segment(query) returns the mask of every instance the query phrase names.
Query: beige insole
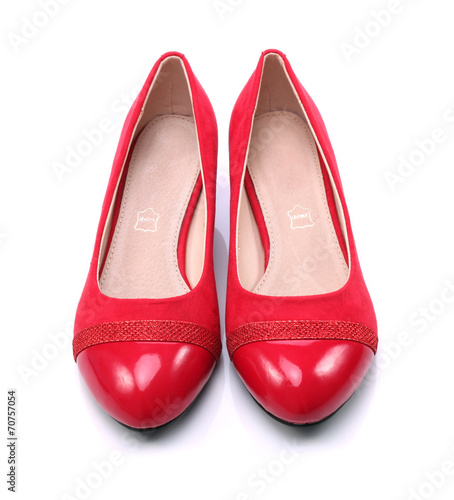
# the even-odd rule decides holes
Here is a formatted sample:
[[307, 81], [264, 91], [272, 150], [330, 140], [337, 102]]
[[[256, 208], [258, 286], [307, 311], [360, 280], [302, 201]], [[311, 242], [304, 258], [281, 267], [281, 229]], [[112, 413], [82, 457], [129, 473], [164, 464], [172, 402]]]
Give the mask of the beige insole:
[[[197, 179], [200, 173], [199, 152], [194, 120], [189, 117], [178, 115], [163, 115], [149, 122], [140, 134], [132, 153], [115, 230], [100, 279], [100, 289], [105, 295], [122, 298], [162, 298], [180, 295], [188, 292], [189, 288], [180, 272], [177, 253], [181, 225]], [[191, 224], [188, 239], [193, 238], [200, 242], [192, 227], [196, 227], [198, 235], [203, 231], [205, 222], [204, 197], [202, 192]], [[191, 279], [198, 281], [203, 261], [203, 245], [198, 245], [198, 251], [192, 257], [195, 271], [191, 271]]]
[[269, 262], [264, 273], [264, 254], [254, 216], [246, 194], [243, 189], [239, 220], [238, 249], [239, 276], [244, 287], [258, 294], [281, 296], [300, 296], [327, 293], [341, 288], [347, 281], [348, 269], [337, 238], [330, 214], [316, 145], [309, 127], [300, 117], [290, 112], [275, 111], [258, 116], [254, 122], [247, 165], [264, 218], [270, 241]]

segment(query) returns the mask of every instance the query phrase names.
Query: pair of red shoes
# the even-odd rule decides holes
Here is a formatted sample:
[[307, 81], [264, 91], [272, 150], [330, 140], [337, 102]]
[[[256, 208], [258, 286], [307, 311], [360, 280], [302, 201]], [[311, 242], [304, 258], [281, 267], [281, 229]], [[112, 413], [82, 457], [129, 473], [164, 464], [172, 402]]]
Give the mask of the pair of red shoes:
[[[275, 417], [293, 424], [313, 423], [328, 417], [352, 396], [371, 365], [377, 345], [375, 313], [359, 265], [347, 209], [332, 147], [320, 114], [282, 53], [273, 49], [262, 53], [258, 66], [235, 104], [230, 125], [231, 225], [226, 317], [227, 349], [239, 375], [257, 402]], [[157, 61], [125, 120], [104, 202], [88, 278], [78, 307], [75, 324], [74, 357], [88, 387], [100, 405], [115, 419], [134, 428], [156, 428], [174, 419], [189, 407], [207, 382], [221, 354], [220, 325], [213, 264], [217, 145], [217, 126], [212, 106], [183, 54], [167, 53]]]

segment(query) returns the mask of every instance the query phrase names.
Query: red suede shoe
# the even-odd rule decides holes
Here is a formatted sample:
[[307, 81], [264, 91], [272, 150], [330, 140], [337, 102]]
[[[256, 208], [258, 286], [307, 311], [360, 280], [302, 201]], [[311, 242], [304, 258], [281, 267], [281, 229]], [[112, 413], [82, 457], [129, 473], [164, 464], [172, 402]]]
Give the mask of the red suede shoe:
[[246, 387], [261, 406], [278, 419], [295, 424], [316, 423], [336, 411], [354, 393], [371, 365], [378, 343], [375, 313], [360, 268], [336, 161], [322, 118], [310, 97], [297, 79], [285, 55], [277, 50], [263, 52], [256, 70], [242, 92], [233, 111], [230, 128], [231, 194], [231, 228], [226, 318], [227, 344], [230, 356]]
[[74, 357], [88, 387], [102, 408], [118, 421], [135, 428], [155, 428], [167, 423], [181, 414], [194, 400], [210, 377], [221, 352], [219, 317], [213, 265], [213, 241], [215, 210], [217, 135], [216, 120], [209, 100], [184, 56], [178, 53], [167, 53], [157, 61], [127, 117], [123, 128], [103, 206], [92, 261], [75, 319]]

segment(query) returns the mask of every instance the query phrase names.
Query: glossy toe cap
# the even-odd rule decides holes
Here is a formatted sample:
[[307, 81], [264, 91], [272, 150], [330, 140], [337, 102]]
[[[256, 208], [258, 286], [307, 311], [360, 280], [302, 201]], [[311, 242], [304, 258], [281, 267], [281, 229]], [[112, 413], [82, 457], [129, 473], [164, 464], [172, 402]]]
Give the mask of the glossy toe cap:
[[181, 414], [191, 404], [208, 380], [215, 366], [215, 359], [206, 349], [195, 345], [175, 342], [115, 342], [95, 345], [82, 351], [77, 358], [77, 363], [84, 380], [93, 395], [102, 408], [115, 419], [130, 427], [145, 429], [159, 427], [169, 422]]
[[360, 343], [352, 341], [324, 340], [298, 340], [296, 341], [265, 341], [246, 344], [235, 351], [233, 361], [238, 373], [254, 398], [269, 412], [281, 420], [296, 424], [314, 423], [324, 419], [333, 413], [348, 400], [358, 387], [371, 365], [374, 355], [370, 348]]

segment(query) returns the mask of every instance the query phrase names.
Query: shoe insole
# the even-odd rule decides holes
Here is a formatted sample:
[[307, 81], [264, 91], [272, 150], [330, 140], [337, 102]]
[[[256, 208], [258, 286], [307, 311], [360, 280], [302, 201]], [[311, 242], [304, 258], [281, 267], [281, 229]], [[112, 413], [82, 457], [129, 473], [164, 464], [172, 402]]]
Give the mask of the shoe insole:
[[[200, 172], [199, 152], [194, 120], [189, 117], [178, 115], [163, 115], [148, 123], [138, 137], [131, 155], [117, 221], [100, 280], [100, 290], [108, 296], [123, 298], [162, 298], [182, 295], [190, 290], [182, 276], [179, 268], [177, 251], [181, 225], [196, 182]], [[204, 210], [195, 209], [194, 216], [200, 220], [196, 225], [202, 228], [204, 224]]]
[[261, 209], [270, 241], [268, 265], [257, 275], [258, 264], [250, 261], [251, 256], [261, 256], [264, 252], [251, 247], [261, 244], [258, 235], [258, 228], [251, 236], [251, 227], [256, 224], [250, 220], [254, 217], [249, 203], [244, 203], [240, 210], [238, 255], [240, 280], [243, 276], [241, 270], [245, 269], [243, 286], [258, 294], [281, 296], [301, 296], [327, 293], [341, 288], [347, 282], [348, 270], [331, 218], [317, 148], [309, 127], [302, 119], [293, 113], [277, 111], [258, 116], [254, 122], [247, 165]]

